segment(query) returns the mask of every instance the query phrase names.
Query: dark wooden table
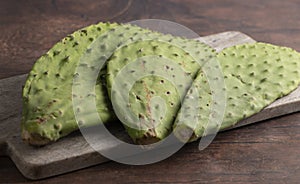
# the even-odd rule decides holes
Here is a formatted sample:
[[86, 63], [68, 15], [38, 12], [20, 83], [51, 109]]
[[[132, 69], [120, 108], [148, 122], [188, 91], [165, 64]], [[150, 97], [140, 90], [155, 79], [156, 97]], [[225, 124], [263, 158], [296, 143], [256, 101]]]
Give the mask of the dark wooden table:
[[[28, 72], [37, 58], [48, 50], [56, 42], [66, 35], [81, 27], [100, 21], [125, 22], [140, 19], [153, 18], [170, 20], [185, 25], [201, 35], [205, 35], [232, 30], [240, 31], [250, 35], [257, 40], [292, 47], [300, 52], [300, 2], [296, 0], [188, 0], [131, 0], [104, 0], [98, 1], [90, 0], [0, 0], [0, 79]], [[219, 134], [213, 143], [205, 150], [201, 152], [197, 149], [197, 143], [188, 144], [180, 151], [167, 160], [155, 164], [143, 166], [129, 166], [112, 162], [37, 182], [38, 183], [156, 183], [299, 183], [300, 179], [300, 113], [294, 114]], [[31, 182], [23, 177], [8, 158], [0, 157], [0, 183]]]

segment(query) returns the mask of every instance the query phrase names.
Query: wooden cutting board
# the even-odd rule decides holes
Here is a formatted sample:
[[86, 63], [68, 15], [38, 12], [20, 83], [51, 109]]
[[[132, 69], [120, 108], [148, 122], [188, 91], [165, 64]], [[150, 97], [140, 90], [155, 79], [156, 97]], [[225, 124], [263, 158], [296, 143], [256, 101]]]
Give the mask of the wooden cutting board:
[[[0, 81], [0, 155], [5, 155], [10, 157], [24, 176], [30, 179], [40, 179], [76, 170], [108, 161], [107, 159], [92, 149], [78, 132], [66, 137], [55, 143], [42, 147], [38, 148], [27, 145], [22, 142], [20, 135], [20, 126], [22, 106], [22, 101], [21, 96], [22, 86], [26, 79], [26, 74], [1, 80]], [[261, 112], [237, 124], [234, 128], [246, 125], [279, 116], [295, 112], [300, 111], [300, 88], [299, 88], [288, 96], [276, 101]], [[215, 48], [219, 51], [227, 47], [239, 44], [255, 42], [255, 41], [246, 35], [239, 32], [227, 32], [200, 38], [198, 39], [205, 42]], [[114, 130], [117, 135], [123, 139], [128, 139], [125, 133], [121, 128], [117, 128]], [[103, 150], [118, 146], [107, 143], [104, 138], [101, 149]]]

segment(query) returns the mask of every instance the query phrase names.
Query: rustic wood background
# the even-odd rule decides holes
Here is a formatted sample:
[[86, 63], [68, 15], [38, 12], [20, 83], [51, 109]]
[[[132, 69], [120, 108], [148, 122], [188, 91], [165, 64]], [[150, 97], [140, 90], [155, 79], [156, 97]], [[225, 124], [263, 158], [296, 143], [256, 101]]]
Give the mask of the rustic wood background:
[[[84, 26], [101, 21], [110, 21], [125, 22], [139, 19], [154, 18], [175, 21], [192, 29], [200, 35], [205, 35], [232, 30], [242, 31], [257, 40], [292, 47], [300, 52], [300, 2], [296, 0], [162, 0], [76, 0], [0, 0], [0, 79], [28, 72], [37, 58], [48, 50], [56, 42], [69, 33]], [[130, 183], [250, 183], [300, 183], [300, 113], [291, 115], [219, 134], [213, 143], [206, 150], [199, 152], [196, 143], [189, 144], [172, 157], [159, 163], [145, 166], [129, 166], [111, 162], [68, 174], [36, 182], [39, 183]], [[25, 183], [30, 182], [23, 177], [8, 158], [0, 157], [0, 183], [12, 183], [16, 182]]]

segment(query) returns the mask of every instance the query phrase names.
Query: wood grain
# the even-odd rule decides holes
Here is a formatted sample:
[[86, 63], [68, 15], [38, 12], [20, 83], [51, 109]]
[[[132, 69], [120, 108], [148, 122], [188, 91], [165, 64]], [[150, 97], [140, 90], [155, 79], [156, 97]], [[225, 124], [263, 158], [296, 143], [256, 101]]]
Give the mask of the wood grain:
[[[0, 97], [3, 101], [0, 105], [0, 116], [2, 117], [0, 120], [0, 148], [3, 147], [0, 150], [0, 155], [5, 155], [10, 157], [24, 176], [30, 179], [40, 179], [61, 174], [109, 161], [104, 157], [94, 150], [96, 146], [98, 151], [108, 151], [121, 146], [119, 142], [113, 141], [106, 137], [101, 135], [97, 132], [91, 136], [95, 146], [91, 147], [80, 134], [79, 132], [75, 132], [71, 135], [66, 137], [55, 143], [39, 148], [34, 147], [24, 144], [20, 136], [20, 128], [22, 104], [21, 93], [22, 95], [22, 85], [24, 85], [27, 75], [21, 75], [0, 80]], [[239, 44], [256, 42], [253, 39], [239, 32], [226, 32], [199, 38], [198, 39], [212, 46], [219, 51], [227, 47]], [[116, 126], [110, 127], [114, 135], [123, 140], [128, 142], [130, 139], [122, 127], [118, 127], [116, 122]], [[263, 119], [254, 119], [252, 122], [250, 118], [247, 122], [242, 122], [242, 126], [248, 124], [272, 117], [277, 116], [277, 114], [268, 113], [268, 115], [260, 116]], [[285, 112], [289, 105], [289, 103], [285, 106], [278, 105], [278, 112]], [[293, 101], [294, 102], [300, 104], [300, 98]]]
[[[241, 128], [221, 133], [207, 149], [202, 152], [197, 151], [197, 143], [193, 143], [186, 146], [180, 151], [168, 159], [156, 164], [141, 166], [129, 166], [111, 162], [68, 174], [40, 181], [34, 183], [121, 183], [219, 183], [292, 183], [297, 184], [300, 178], [299, 175], [299, 141], [300, 121], [299, 123], [300, 114], [296, 114]], [[11, 162], [4, 158], [0, 158], [0, 165], [6, 164], [0, 168], [0, 177], [3, 183], [8, 182], [27, 182], [18, 172]]]
[[[55, 43], [67, 34], [83, 26], [100, 21], [112, 21], [125, 22], [143, 18], [157, 18], [175, 21], [189, 27], [202, 36], [230, 30], [237, 30], [252, 36], [256, 40], [292, 47], [300, 52], [300, 13], [300, 4], [298, 0], [243, 0], [167, 0], [161, 1], [139, 0], [104, 0], [100, 1], [86, 0], [14, 0], [6, 1], [2, 0], [0, 4], [0, 79], [15, 75], [27, 73], [31, 68], [34, 61]], [[172, 157], [160, 163], [147, 166], [127, 166], [112, 162], [58, 177], [41, 181], [36, 183], [99, 183], [103, 182], [112, 183], [212, 183], [298, 183], [300, 175], [299, 165], [300, 161], [300, 126], [299, 113], [280, 118], [228, 132], [221, 133], [210, 147], [200, 154], [196, 144], [191, 144]], [[20, 174], [9, 159], [0, 157], [0, 183], [27, 182]]]
[[259, 41], [264, 41], [287, 46], [300, 50], [300, 38], [298, 34], [300, 31], [300, 16], [298, 12], [299, 4], [298, 0], [290, 0], [286, 1], [274, 0], [270, 2], [266, 0], [248, 0], [244, 1], [236, 0], [184, 0], [186, 1], [176, 0], [153, 1], [145, 0], [105, 0], [101, 1], [85, 0], [78, 0], [75, 2], [71, 0], [12, 0], [8, 1], [0, 1], [0, 48], [1, 52], [0, 59], [2, 65], [0, 69], [0, 78], [26, 73], [30, 70], [32, 65], [37, 58], [48, 50], [55, 43], [66, 35], [81, 27], [101, 21], [111, 21], [126, 22], [139, 19], [152, 18], [166, 19], [180, 23], [192, 29], [202, 36], [227, 31], [237, 30], [247, 34]]

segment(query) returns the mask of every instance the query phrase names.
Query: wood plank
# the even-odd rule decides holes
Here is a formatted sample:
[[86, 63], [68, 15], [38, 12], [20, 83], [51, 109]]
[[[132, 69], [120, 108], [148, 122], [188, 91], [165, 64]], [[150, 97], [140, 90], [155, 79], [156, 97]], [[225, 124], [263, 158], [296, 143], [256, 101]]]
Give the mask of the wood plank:
[[[1, 101], [0, 112], [0, 154], [9, 156], [14, 162], [25, 177], [32, 179], [39, 179], [48, 177], [72, 171], [105, 162], [108, 160], [96, 152], [88, 145], [84, 139], [78, 132], [66, 137], [55, 143], [41, 148], [37, 148], [24, 144], [20, 137], [21, 100], [21, 92], [26, 76], [27, 75], [23, 75], [2, 80], [0, 80], [0, 97]], [[299, 89], [290, 95], [274, 103], [260, 113], [238, 124], [237, 127], [260, 121], [266, 119], [298, 111], [300, 110]], [[248, 36], [238, 32], [226, 32], [205, 37], [199, 39], [209, 44], [218, 50], [222, 50], [223, 48], [237, 44], [253, 42], [255, 41]], [[117, 133], [122, 137], [126, 137], [124, 132], [119, 132], [121, 129], [116, 129]], [[107, 149], [111, 146], [118, 146], [116, 145], [106, 145], [104, 143], [102, 149]]]

